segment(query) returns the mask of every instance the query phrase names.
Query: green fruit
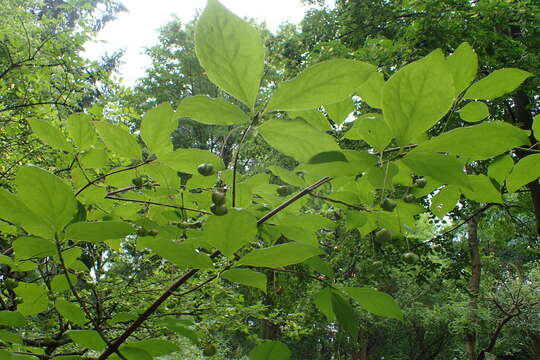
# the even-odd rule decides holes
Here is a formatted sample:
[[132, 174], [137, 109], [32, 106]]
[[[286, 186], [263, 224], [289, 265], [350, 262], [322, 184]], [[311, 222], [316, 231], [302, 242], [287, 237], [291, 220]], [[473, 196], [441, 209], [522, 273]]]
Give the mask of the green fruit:
[[375, 237], [375, 242], [377, 242], [379, 244], [387, 243], [391, 241], [392, 239], [392, 232], [389, 230], [385, 228], [382, 229], [376, 232]]
[[286, 196], [290, 194], [291, 194], [292, 191], [290, 187], [286, 185], [282, 185], [277, 188], [277, 191], [278, 195], [282, 196]]
[[426, 186], [427, 182], [428, 181], [424, 178], [419, 178], [414, 181], [414, 186], [418, 187], [419, 188], [424, 188]]
[[217, 352], [217, 351], [216, 347], [212, 344], [208, 344], [203, 350], [203, 356], [208, 357], [214, 356]]
[[403, 202], [410, 203], [415, 203], [417, 201], [416, 197], [412, 194], [409, 194], [405, 195], [403, 199], [405, 201]]
[[213, 164], [207, 163], [203, 163], [198, 166], [197, 169], [200, 174], [204, 176], [209, 176], [214, 174], [215, 173]]
[[215, 205], [219, 206], [225, 204], [226, 200], [226, 197], [224, 192], [218, 191], [214, 191], [212, 194], [212, 201]]
[[133, 186], [134, 185], [138, 187], [142, 187], [143, 183], [143, 179], [140, 177], [136, 177], [132, 179]]
[[412, 252], [403, 253], [401, 257], [404, 262], [411, 265], [417, 263], [419, 259], [418, 255]]
[[211, 212], [216, 215], [219, 216], [223, 216], [223, 215], [227, 214], [228, 210], [226, 206], [224, 205], [220, 205], [212, 204], [210, 208]]
[[395, 201], [388, 198], [385, 198], [383, 202], [381, 204], [381, 208], [386, 211], [388, 211], [390, 212], [394, 210], [397, 205], [397, 204]]

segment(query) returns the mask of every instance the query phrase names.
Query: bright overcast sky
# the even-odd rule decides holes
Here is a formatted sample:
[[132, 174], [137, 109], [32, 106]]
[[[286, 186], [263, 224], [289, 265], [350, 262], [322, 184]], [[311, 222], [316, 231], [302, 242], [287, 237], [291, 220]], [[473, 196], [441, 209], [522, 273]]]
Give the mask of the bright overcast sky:
[[[129, 12], [119, 14], [117, 19], [109, 23], [105, 27], [98, 35], [98, 39], [106, 42], [88, 43], [86, 47], [85, 55], [91, 59], [97, 59], [102, 55], [120, 49], [125, 49], [126, 51], [123, 57], [124, 64], [120, 67], [120, 74], [123, 79], [123, 84], [127, 86], [133, 85], [137, 79], [144, 75], [144, 71], [150, 64], [149, 58], [143, 54], [144, 48], [156, 44], [158, 39], [158, 29], [172, 19], [174, 13], [184, 22], [192, 20], [197, 12], [202, 10], [206, 4], [206, 0], [123, 0], [122, 3], [127, 7]], [[260, 22], [265, 22], [272, 31], [277, 30], [279, 25], [284, 22], [299, 22], [302, 18], [306, 9], [299, 0], [220, 0], [225, 6], [239, 16], [254, 18]]]

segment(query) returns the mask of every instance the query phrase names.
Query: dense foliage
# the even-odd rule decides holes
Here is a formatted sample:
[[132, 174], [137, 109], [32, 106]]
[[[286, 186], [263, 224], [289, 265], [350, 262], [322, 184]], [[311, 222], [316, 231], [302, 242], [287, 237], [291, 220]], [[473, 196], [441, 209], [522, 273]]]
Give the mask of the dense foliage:
[[0, 165], [0, 359], [198, 359], [396, 359], [540, 359], [540, 184], [538, 93], [538, 4], [534, 1], [337, 1], [335, 10], [322, 7], [309, 11], [300, 26], [284, 25], [276, 35], [233, 14], [217, 0], [211, 0], [195, 23], [183, 24], [176, 19], [161, 29], [160, 43], [147, 51], [154, 62], [134, 89], [123, 89], [109, 79], [119, 57], [91, 64], [78, 55], [85, 41], [123, 6], [115, 2], [9, 1], [2, 11], [0, 49], [0, 144], [3, 156]]

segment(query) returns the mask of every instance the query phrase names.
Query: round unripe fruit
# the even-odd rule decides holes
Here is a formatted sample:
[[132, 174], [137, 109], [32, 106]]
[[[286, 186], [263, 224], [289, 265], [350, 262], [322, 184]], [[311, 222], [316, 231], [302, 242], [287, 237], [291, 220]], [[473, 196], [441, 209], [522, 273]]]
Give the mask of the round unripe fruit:
[[211, 212], [216, 215], [219, 216], [223, 216], [223, 215], [227, 214], [228, 210], [226, 206], [224, 205], [220, 205], [212, 204], [210, 208]]
[[397, 205], [395, 201], [391, 200], [392, 199], [385, 198], [383, 202], [381, 204], [381, 208], [386, 211], [388, 211], [390, 212], [394, 210]]
[[404, 196], [403, 201], [407, 203], [413, 203], [417, 201], [416, 197], [412, 194], [408, 194]]
[[203, 356], [208, 357], [214, 356], [217, 352], [217, 351], [216, 347], [212, 344], [208, 344], [203, 350]]
[[410, 264], [415, 264], [418, 262], [419, 258], [415, 253], [411, 252], [407, 252], [402, 255], [402, 259], [405, 263]]
[[224, 192], [218, 191], [214, 191], [212, 194], [212, 201], [216, 206], [224, 205], [226, 201], [226, 197]]
[[142, 187], [143, 185], [143, 179], [140, 177], [136, 177], [132, 179], [133, 186], [134, 185], [138, 187]]
[[198, 166], [197, 169], [200, 174], [204, 176], [209, 176], [214, 174], [214, 167], [212, 164], [208, 163], [203, 163]]
[[426, 186], [427, 182], [428, 181], [424, 178], [419, 178], [414, 181], [414, 186], [416, 186], [418, 188], [424, 188]]
[[379, 244], [387, 243], [391, 241], [392, 239], [392, 232], [389, 230], [385, 228], [382, 229], [376, 232], [375, 237], [375, 241]]
[[277, 191], [278, 195], [282, 196], [286, 196], [290, 194], [291, 193], [291, 189], [290, 187], [286, 185], [282, 185], [277, 188]]

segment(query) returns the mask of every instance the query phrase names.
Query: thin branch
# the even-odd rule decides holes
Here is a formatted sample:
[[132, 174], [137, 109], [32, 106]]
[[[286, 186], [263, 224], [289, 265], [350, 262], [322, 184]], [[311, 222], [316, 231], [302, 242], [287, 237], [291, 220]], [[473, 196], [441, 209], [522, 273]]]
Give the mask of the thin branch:
[[107, 195], [104, 198], [120, 201], [130, 202], [151, 205], [161, 206], [173, 208], [177, 209], [182, 210], [190, 211], [204, 214], [211, 215], [212, 213], [202, 210], [191, 208], [176, 205], [170, 204], [161, 203], [152, 201], [133, 199], [119, 197]]
[[236, 205], [236, 186], [237, 170], [239, 157], [242, 146], [247, 136], [253, 125], [257, 120], [259, 116], [258, 112], [253, 118], [251, 122], [247, 128], [246, 128], [242, 134], [240, 141], [239, 141], [237, 150], [236, 150], [233, 162], [233, 169], [232, 190], [232, 206], [235, 207]]
[[320, 195], [310, 192], [309, 195], [315, 198], [343, 205], [353, 209], [365, 211], [370, 211], [364, 207], [360, 205], [355, 205], [347, 203], [343, 201], [334, 199], [324, 196]]

